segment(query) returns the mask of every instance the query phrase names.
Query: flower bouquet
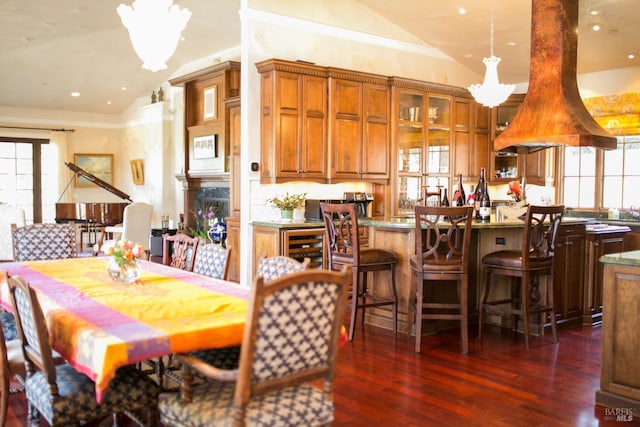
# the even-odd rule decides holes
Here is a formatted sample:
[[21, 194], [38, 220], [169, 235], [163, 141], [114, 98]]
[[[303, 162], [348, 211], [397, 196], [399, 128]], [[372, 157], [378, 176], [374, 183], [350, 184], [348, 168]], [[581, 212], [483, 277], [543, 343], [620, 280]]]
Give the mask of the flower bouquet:
[[103, 251], [107, 255], [111, 257], [107, 268], [112, 280], [125, 283], [132, 283], [136, 281], [140, 274], [140, 267], [137, 262], [143, 255], [146, 249], [140, 244], [131, 242], [131, 241], [122, 239], [106, 245]]
[[304, 207], [306, 199], [306, 193], [296, 194], [289, 194], [288, 192], [283, 196], [277, 196], [273, 198], [266, 200], [271, 203], [276, 207], [279, 208], [281, 212], [281, 216], [283, 220], [291, 220], [293, 216], [293, 209]]

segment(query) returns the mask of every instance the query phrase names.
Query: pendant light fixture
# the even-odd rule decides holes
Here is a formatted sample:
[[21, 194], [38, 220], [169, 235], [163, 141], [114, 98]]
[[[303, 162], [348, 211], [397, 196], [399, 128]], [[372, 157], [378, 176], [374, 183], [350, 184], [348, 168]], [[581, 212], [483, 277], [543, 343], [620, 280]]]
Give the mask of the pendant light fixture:
[[174, 54], [182, 32], [191, 16], [191, 12], [187, 8], [180, 9], [178, 5], [173, 5], [173, 0], [135, 0], [130, 7], [121, 3], [117, 10], [123, 24], [128, 30], [135, 51], [143, 62], [143, 68], [154, 72], [167, 68], [166, 61]]
[[494, 37], [494, 0], [490, 0], [490, 57], [483, 58], [483, 62], [486, 66], [486, 70], [484, 80], [482, 84], [471, 84], [468, 88], [476, 101], [487, 107], [493, 107], [498, 105], [505, 101], [508, 97], [515, 89], [515, 85], [511, 84], [500, 84], [498, 78], [497, 67], [501, 59], [495, 56], [493, 51]]

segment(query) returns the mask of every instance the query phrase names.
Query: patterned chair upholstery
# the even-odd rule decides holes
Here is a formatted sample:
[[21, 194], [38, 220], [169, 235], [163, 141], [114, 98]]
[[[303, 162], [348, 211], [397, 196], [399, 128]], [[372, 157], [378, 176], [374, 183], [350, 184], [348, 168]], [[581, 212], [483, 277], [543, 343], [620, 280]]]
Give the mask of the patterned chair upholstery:
[[154, 425], [159, 388], [152, 380], [133, 367], [124, 367], [119, 369], [104, 395], [102, 404], [97, 402], [95, 396], [95, 384], [90, 378], [74, 369], [71, 365], [64, 363], [57, 364], [49, 342], [49, 335], [43, 314], [35, 292], [27, 282], [16, 276], [8, 278], [11, 302], [17, 319], [17, 329], [22, 344], [27, 374], [25, 386], [29, 410], [30, 422], [36, 423], [40, 414], [52, 426], [66, 426], [100, 418], [116, 413], [145, 411], [148, 416], [146, 425]]
[[228, 266], [230, 248], [225, 248], [220, 245], [214, 244], [204, 244], [206, 245], [199, 246], [196, 254], [193, 272], [215, 278], [227, 280]]
[[256, 275], [263, 277], [264, 281], [267, 283], [286, 274], [288, 274], [304, 270], [308, 268], [310, 263], [310, 259], [306, 258], [301, 262], [289, 257], [277, 255], [279, 256], [266, 257], [262, 256], [259, 260]]
[[38, 223], [19, 227], [12, 225], [12, 237], [14, 249], [14, 260], [19, 261], [45, 260], [71, 258], [76, 257], [76, 232], [73, 223], [66, 224]]
[[[331, 395], [337, 350], [351, 278], [346, 269], [341, 272], [322, 270], [308, 270], [286, 275], [267, 284], [261, 276], [255, 279], [252, 298], [243, 340], [241, 361], [238, 371], [228, 371], [216, 369], [189, 355], [179, 355], [181, 362], [190, 369], [184, 369], [185, 376], [192, 369], [217, 381], [208, 381], [187, 390], [183, 388], [180, 393], [163, 393], [158, 400], [162, 424], [169, 426], [208, 426], [212, 425], [237, 426], [302, 426], [329, 425], [333, 419], [333, 403]], [[323, 378], [325, 387], [321, 390], [309, 384]]]

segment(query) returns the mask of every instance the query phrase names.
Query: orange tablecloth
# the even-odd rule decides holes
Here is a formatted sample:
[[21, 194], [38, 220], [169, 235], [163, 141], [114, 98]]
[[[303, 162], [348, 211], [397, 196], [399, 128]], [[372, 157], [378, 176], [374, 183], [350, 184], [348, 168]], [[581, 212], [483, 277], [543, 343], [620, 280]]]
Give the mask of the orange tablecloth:
[[[94, 257], [49, 261], [40, 261], [0, 264], [0, 268], [10, 275], [18, 275], [27, 280], [36, 291], [46, 317], [53, 347], [73, 366], [96, 381], [96, 394], [98, 402], [119, 367], [159, 356], [205, 348], [221, 347], [241, 344], [251, 291], [234, 283], [218, 280], [145, 261], [140, 262], [143, 270], [139, 280], [133, 284], [114, 283], [107, 273], [107, 257]], [[3, 279], [0, 302], [4, 307], [10, 309], [6, 280]]]

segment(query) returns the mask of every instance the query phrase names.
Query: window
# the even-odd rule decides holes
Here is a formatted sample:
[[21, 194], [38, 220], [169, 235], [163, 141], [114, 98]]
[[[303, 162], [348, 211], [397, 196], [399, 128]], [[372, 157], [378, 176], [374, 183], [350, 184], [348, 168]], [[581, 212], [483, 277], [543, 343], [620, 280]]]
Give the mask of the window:
[[640, 203], [640, 168], [636, 165], [640, 164], [640, 135], [618, 137], [617, 150], [602, 150], [591, 147], [564, 147], [564, 171], [563, 202], [566, 206], [589, 209], [614, 207], [623, 208], [637, 207]]
[[640, 205], [640, 135], [620, 137], [618, 137], [618, 149], [604, 152], [603, 206], [607, 208], [612, 207], [620, 207], [627, 208]]
[[50, 147], [48, 140], [17, 138], [4, 138], [0, 139], [0, 200], [24, 209], [27, 224], [38, 222], [53, 222], [55, 218], [55, 207], [57, 192], [57, 178], [54, 180], [56, 172], [51, 170], [56, 165], [47, 165], [42, 159], [51, 159]]

